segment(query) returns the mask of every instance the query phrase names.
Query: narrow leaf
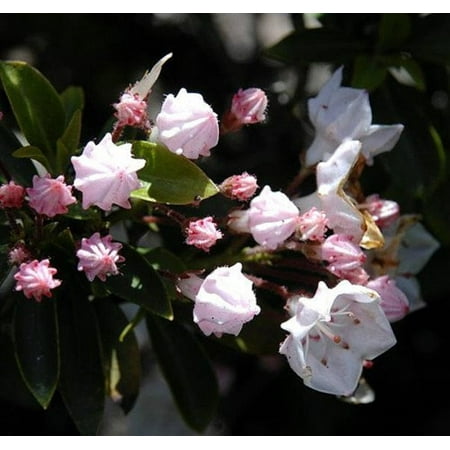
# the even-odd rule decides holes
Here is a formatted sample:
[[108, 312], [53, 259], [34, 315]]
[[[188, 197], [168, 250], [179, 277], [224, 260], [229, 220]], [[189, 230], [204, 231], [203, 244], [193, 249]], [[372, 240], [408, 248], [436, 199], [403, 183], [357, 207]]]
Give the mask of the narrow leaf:
[[13, 156], [17, 158], [26, 158], [35, 160], [39, 162], [50, 172], [52, 171], [52, 167], [50, 162], [43, 152], [38, 147], [32, 146], [26, 146], [18, 149], [14, 151]]
[[133, 151], [136, 157], [145, 159], [147, 163], [145, 167], [138, 173], [140, 179], [147, 183], [145, 190], [141, 189], [132, 193], [132, 197], [150, 201], [175, 204], [187, 204], [199, 201], [212, 196], [218, 193], [218, 188], [199, 167], [188, 159], [184, 157], [171, 152], [165, 147], [161, 145], [149, 142], [141, 141], [136, 141], [133, 145]]
[[19, 369], [26, 385], [35, 398], [45, 410], [48, 406], [57, 387], [60, 366], [59, 361], [59, 342], [55, 303], [55, 299], [45, 299], [39, 303], [20, 296], [17, 300], [14, 317], [13, 331], [15, 352]]
[[0, 62], [0, 78], [17, 121], [29, 144], [40, 148], [49, 160], [54, 154], [57, 140], [62, 134], [64, 130], [65, 114], [59, 95], [47, 79], [36, 69], [23, 62]]
[[139, 392], [141, 372], [140, 367], [140, 355], [136, 337], [132, 331], [128, 333], [122, 340], [119, 339], [122, 331], [128, 324], [128, 320], [118, 305], [112, 302], [111, 299], [95, 299], [95, 306], [101, 337], [104, 360], [104, 364], [106, 371], [108, 393], [113, 400], [119, 403], [126, 414], [132, 409]]
[[[57, 307], [60, 334], [61, 370], [59, 389], [66, 407], [78, 429], [82, 435], [95, 435], [103, 415], [105, 392], [104, 380], [98, 330], [94, 308], [85, 296], [77, 296], [77, 291], [73, 287], [65, 290], [59, 299]], [[75, 278], [72, 282], [72, 286], [76, 286]]]
[[82, 88], [74, 86], [71, 86], [66, 89], [60, 94], [60, 98], [65, 112], [66, 122], [66, 126], [71, 121], [76, 111], [81, 111], [84, 107], [84, 93]]
[[153, 347], [163, 373], [168, 383], [178, 407], [187, 424], [197, 431], [204, 430], [214, 415], [218, 399], [218, 390], [216, 377], [202, 348], [191, 333], [175, 322], [171, 322], [148, 314], [147, 324]]
[[120, 274], [115, 276], [108, 277], [104, 284], [107, 289], [113, 294], [125, 300], [139, 305], [154, 313], [166, 318], [172, 319], [173, 313], [164, 284], [155, 270], [146, 260], [146, 259], [130, 246], [124, 245], [119, 253], [125, 258], [125, 262], [120, 266]]

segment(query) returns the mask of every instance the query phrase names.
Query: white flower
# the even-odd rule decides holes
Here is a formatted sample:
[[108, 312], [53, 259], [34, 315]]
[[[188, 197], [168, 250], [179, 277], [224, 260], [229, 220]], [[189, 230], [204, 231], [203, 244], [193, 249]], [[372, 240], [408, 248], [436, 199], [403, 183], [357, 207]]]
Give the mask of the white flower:
[[116, 145], [112, 141], [111, 134], [107, 133], [97, 146], [92, 140], [86, 145], [81, 156], [70, 158], [75, 169], [76, 176], [74, 182], [74, 186], [83, 193], [82, 205], [85, 210], [93, 204], [106, 211], [111, 210], [113, 204], [126, 208], [130, 208], [129, 198], [131, 191], [141, 187], [136, 172], [145, 166], [145, 159], [134, 159], [131, 152], [131, 144]]
[[356, 139], [362, 141], [362, 153], [366, 159], [368, 164], [372, 163], [373, 157], [380, 153], [391, 150], [397, 142], [404, 127], [400, 124], [388, 126], [380, 125], [371, 125], [372, 115], [368, 94], [365, 90], [341, 87], [343, 69], [341, 66], [322, 88], [318, 95], [308, 101], [309, 117], [316, 130], [316, 135], [311, 145], [307, 150], [305, 160], [307, 166], [311, 166], [321, 161], [326, 161], [343, 141]]
[[253, 319], [260, 312], [260, 308], [257, 304], [252, 282], [242, 273], [242, 264], [237, 263], [230, 267], [218, 267], [203, 280], [195, 275], [189, 277], [178, 282], [178, 287], [185, 296], [195, 301], [193, 313], [193, 318], [204, 334], [208, 336], [213, 333], [219, 338], [224, 332], [237, 336], [241, 331], [243, 324]]
[[305, 385], [322, 392], [338, 395], [351, 395], [355, 390], [361, 375], [364, 361], [373, 359], [392, 347], [397, 342], [390, 325], [379, 304], [380, 298], [376, 292], [363, 286], [353, 285], [345, 279], [332, 289], [328, 288], [324, 282], [320, 282], [313, 298], [299, 297], [294, 299], [298, 303], [290, 306], [290, 310], [294, 315], [287, 321], [281, 324], [281, 328], [290, 333], [280, 348], [280, 352], [286, 356], [290, 366], [303, 380]]

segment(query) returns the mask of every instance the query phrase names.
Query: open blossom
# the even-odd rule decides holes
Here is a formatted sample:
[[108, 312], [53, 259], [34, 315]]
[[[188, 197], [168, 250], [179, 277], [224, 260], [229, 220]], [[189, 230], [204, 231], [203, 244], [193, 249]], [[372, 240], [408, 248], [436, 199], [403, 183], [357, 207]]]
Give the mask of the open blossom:
[[311, 145], [307, 150], [305, 158], [306, 165], [311, 166], [318, 162], [327, 160], [338, 146], [347, 140], [359, 140], [362, 144], [362, 152], [368, 164], [372, 163], [373, 157], [380, 153], [391, 150], [397, 142], [404, 127], [400, 124], [392, 125], [372, 125], [372, 114], [367, 91], [340, 86], [342, 81], [342, 66], [333, 75], [330, 79], [322, 88], [317, 97], [310, 99], [308, 103], [309, 117], [316, 130], [316, 135]]
[[111, 210], [113, 204], [126, 208], [131, 208], [129, 198], [132, 191], [141, 187], [136, 172], [145, 166], [145, 159], [134, 159], [131, 152], [131, 144], [116, 145], [112, 141], [111, 134], [107, 133], [97, 146], [92, 140], [86, 145], [81, 156], [71, 158], [76, 174], [74, 186], [83, 193], [82, 205], [85, 210], [93, 204], [106, 211]]
[[298, 222], [299, 212], [295, 204], [289, 200], [287, 196], [281, 192], [273, 192], [270, 187], [266, 185], [258, 196], [252, 199], [248, 213], [248, 222], [250, 231], [256, 242], [269, 249], [276, 249], [277, 246], [282, 243], [294, 233]]
[[186, 241], [187, 245], [192, 245], [202, 250], [207, 251], [216, 244], [217, 240], [222, 238], [223, 234], [217, 228], [213, 218], [209, 216], [195, 221], [190, 221], [186, 231], [187, 236]]
[[0, 208], [19, 208], [22, 206], [25, 194], [25, 190], [22, 186], [18, 185], [12, 181], [8, 183], [0, 186]]
[[322, 259], [328, 263], [327, 268], [330, 272], [337, 276], [348, 280], [357, 284], [364, 284], [370, 278], [362, 267], [366, 260], [366, 256], [359, 246], [355, 244], [350, 236], [339, 234], [333, 234], [324, 241], [321, 247], [321, 251]]
[[222, 194], [233, 199], [236, 199], [240, 201], [246, 201], [250, 199], [255, 193], [258, 188], [257, 180], [255, 176], [251, 175], [244, 171], [241, 175], [233, 175], [227, 178], [221, 183], [220, 188]]
[[123, 245], [116, 242], [112, 242], [112, 235], [101, 237], [97, 231], [89, 238], [83, 238], [81, 242], [81, 247], [76, 254], [79, 259], [78, 268], [79, 271], [84, 271], [89, 281], [93, 281], [96, 276], [102, 281], [105, 281], [107, 276], [113, 275], [117, 275], [119, 272], [116, 264], [124, 261], [124, 257], [118, 254]]
[[210, 149], [217, 145], [219, 136], [219, 130], [217, 116], [212, 109], [204, 100], [201, 94], [195, 93], [188, 93], [183, 87], [176, 96], [169, 94], [166, 98], [156, 119], [157, 133], [157, 140], [169, 148], [169, 150], [177, 154], [181, 154], [190, 159], [196, 159], [200, 156], [210, 156]]
[[313, 298], [297, 297], [290, 301], [297, 303], [289, 308], [293, 316], [280, 327], [290, 333], [280, 347], [280, 352], [286, 356], [290, 366], [303, 380], [306, 385], [319, 391], [336, 395], [350, 395], [355, 391], [362, 372], [364, 361], [373, 359], [386, 351], [395, 344], [396, 340], [389, 323], [379, 304], [380, 298], [376, 292], [363, 286], [353, 285], [345, 279], [331, 289], [321, 281]]
[[58, 214], [65, 214], [68, 210], [67, 206], [76, 202], [76, 198], [71, 195], [72, 187], [64, 183], [64, 176], [59, 176], [55, 179], [52, 179], [48, 173], [45, 177], [33, 176], [33, 187], [26, 189], [29, 199], [29, 204], [37, 213], [45, 215], [49, 217], [53, 217]]
[[33, 298], [39, 302], [42, 300], [42, 296], [52, 297], [51, 289], [58, 287], [61, 283], [61, 281], [52, 277], [57, 273], [57, 268], [50, 267], [48, 258], [41, 261], [35, 260], [28, 263], [21, 263], [19, 270], [14, 276], [15, 280], [17, 281], [16, 288], [17, 291], [22, 291], [27, 298]]
[[392, 322], [398, 321], [408, 314], [409, 310], [409, 302], [407, 297], [404, 292], [399, 289], [396, 285], [396, 281], [385, 275], [367, 282], [366, 286], [371, 289], [375, 290], [381, 296], [381, 301], [380, 305], [385, 313], [389, 321]]
[[256, 297], [252, 289], [253, 283], [242, 274], [242, 266], [239, 262], [230, 267], [218, 267], [204, 279], [192, 275], [188, 278], [179, 281], [178, 286], [182, 293], [195, 302], [193, 313], [193, 318], [204, 334], [208, 336], [214, 333], [218, 338], [224, 333], [232, 334], [236, 336], [240, 333], [243, 325], [251, 320], [261, 311], [256, 302]]
[[301, 240], [308, 240], [312, 241], [323, 242], [325, 238], [325, 234], [327, 229], [328, 220], [325, 213], [321, 211], [314, 207], [313, 207], [306, 212], [300, 215], [298, 222], [298, 229], [301, 234]]

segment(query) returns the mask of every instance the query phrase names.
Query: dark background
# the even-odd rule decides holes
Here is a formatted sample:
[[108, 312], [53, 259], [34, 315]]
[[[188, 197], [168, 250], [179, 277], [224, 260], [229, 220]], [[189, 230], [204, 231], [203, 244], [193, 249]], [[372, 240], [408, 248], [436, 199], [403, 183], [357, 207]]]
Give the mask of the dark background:
[[[178, 92], [181, 87], [200, 93], [219, 115], [226, 109], [232, 95], [238, 88], [256, 86], [265, 89], [269, 97], [269, 118], [265, 124], [249, 128], [223, 140], [219, 149], [203, 165], [212, 179], [218, 180], [243, 170], [257, 174], [260, 185], [271, 184], [274, 190], [285, 186], [298, 169], [298, 153], [311, 141], [312, 131], [305, 115], [305, 100], [317, 86], [304, 86], [307, 64], [290, 67], [263, 56], [263, 48], [302, 24], [302, 15], [242, 14], [238, 15], [208, 14], [1, 14], [0, 19], [0, 59], [25, 59], [35, 66], [61, 91], [70, 84], [84, 87], [86, 103], [83, 126], [83, 143], [102, 134], [102, 128], [111, 120], [113, 104], [129, 83], [133, 83], [163, 55], [172, 51], [175, 55], [165, 66], [154, 94], [156, 112], [163, 94]], [[217, 357], [218, 371], [226, 380], [217, 418], [208, 432], [212, 434], [253, 435], [448, 435], [450, 428], [450, 397], [448, 363], [449, 327], [448, 247], [445, 242], [420, 277], [427, 306], [394, 325], [398, 345], [376, 360], [373, 368], [366, 373], [367, 380], [376, 392], [376, 401], [369, 405], [351, 405], [303, 387], [301, 380], [288, 368], [283, 359], [269, 360], [228, 351]], [[77, 433], [57, 396], [47, 412], [40, 411], [19, 388], [15, 403], [2, 394], [13, 387], [2, 386], [0, 390], [0, 433], [4, 435], [52, 435]], [[408, 190], [409, 174], [387, 170], [389, 159], [383, 168], [377, 166], [369, 184], [377, 186], [382, 180], [403, 208], [424, 214], [425, 224], [445, 240], [449, 229], [445, 209], [436, 221], [433, 209], [428, 211], [426, 201], [417, 199], [414, 192]], [[422, 114], [432, 116], [443, 141], [444, 150], [448, 148], [448, 103], [432, 108], [432, 99], [435, 92], [448, 93], [448, 78], [445, 65], [423, 63], [428, 89], [419, 97], [428, 105]], [[182, 426], [170, 430], [163, 423], [159, 429], [145, 423], [145, 418], [140, 417], [140, 429], [133, 428], [135, 434], [188, 434]], [[348, 25], [355, 34], [362, 33], [380, 17], [355, 14]], [[375, 91], [373, 101], [375, 119], [386, 115], [384, 99]], [[445, 182], [433, 200], [437, 207], [448, 205], [448, 191]], [[144, 343], [144, 370], [155, 371], [151, 352]], [[104, 428], [110, 433], [120, 434], [120, 427]], [[150, 402], [148, 409], [160, 407]], [[175, 415], [167, 420], [179, 421]]]

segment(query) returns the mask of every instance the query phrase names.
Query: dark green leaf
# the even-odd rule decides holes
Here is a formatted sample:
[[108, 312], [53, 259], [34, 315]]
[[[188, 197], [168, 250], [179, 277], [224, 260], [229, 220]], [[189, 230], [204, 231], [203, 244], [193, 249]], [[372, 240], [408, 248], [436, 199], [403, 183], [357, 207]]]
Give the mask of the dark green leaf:
[[0, 62], [0, 77], [17, 121], [22, 131], [30, 145], [40, 148], [51, 162], [56, 150], [56, 141], [64, 132], [65, 115], [61, 100], [55, 89], [43, 75], [34, 68], [23, 62]]
[[71, 280], [65, 279], [67, 288], [58, 300], [57, 307], [60, 336], [61, 371], [59, 389], [67, 409], [81, 434], [86, 435], [95, 435], [103, 415], [105, 395], [105, 389], [98, 329], [94, 307], [85, 296], [77, 295], [75, 279]]
[[389, 50], [396, 49], [404, 43], [411, 33], [411, 20], [407, 14], [391, 13], [387, 13], [382, 15], [379, 27], [379, 37], [378, 44], [381, 50]]
[[16, 183], [24, 185], [24, 186], [31, 185], [31, 181], [34, 174], [36, 174], [36, 170], [30, 159], [19, 159], [13, 156], [13, 152], [23, 146], [22, 145], [11, 131], [6, 128], [3, 123], [0, 122], [0, 163], [5, 167], [9, 174]]
[[132, 331], [128, 333], [123, 340], [119, 340], [122, 330], [127, 326], [128, 322], [127, 318], [119, 307], [109, 299], [95, 299], [95, 307], [100, 330], [106, 375], [108, 393], [114, 401], [119, 402], [125, 413], [129, 412], [133, 406], [139, 392], [141, 372], [140, 367], [140, 355], [136, 337]]
[[133, 151], [136, 157], [140, 158], [144, 158], [147, 162], [146, 166], [138, 173], [140, 179], [148, 184], [143, 188], [132, 192], [132, 197], [154, 202], [177, 204], [189, 204], [212, 196], [218, 193], [218, 188], [206, 175], [199, 167], [188, 159], [184, 157], [171, 152], [165, 147], [158, 144], [142, 141], [136, 141], [133, 145]]
[[173, 314], [164, 284], [155, 270], [146, 260], [146, 259], [130, 246], [124, 245], [119, 254], [125, 257], [125, 262], [119, 266], [120, 274], [115, 276], [108, 277], [104, 284], [107, 289], [113, 294], [125, 300], [142, 306], [151, 312], [172, 320]]
[[289, 64], [317, 62], [333, 62], [340, 63], [351, 61], [355, 56], [368, 48], [367, 44], [362, 40], [347, 36], [345, 33], [335, 30], [331, 30], [324, 28], [319, 28], [296, 32], [293, 32], [276, 44], [265, 51], [265, 55], [269, 57]]
[[81, 111], [84, 107], [84, 93], [82, 88], [73, 86], [70, 86], [61, 93], [60, 96], [63, 107], [65, 111], [66, 125], [71, 121], [76, 111]]
[[51, 164], [45, 155], [40, 148], [33, 146], [26, 146], [18, 149], [14, 151], [13, 156], [17, 158], [24, 158], [33, 159], [39, 162], [49, 171], [51, 171]]
[[360, 55], [355, 60], [353, 72], [352, 83], [351, 83], [354, 88], [373, 90], [383, 83], [387, 73], [386, 67], [382, 66], [376, 59], [367, 55]]
[[55, 302], [55, 299], [45, 299], [39, 303], [21, 296], [17, 300], [14, 317], [13, 331], [15, 351], [18, 366], [25, 383], [33, 395], [42, 407], [46, 409], [50, 403], [58, 382], [60, 364], [59, 363], [59, 344]]
[[156, 269], [166, 270], [176, 274], [183, 272], [187, 269], [183, 261], [170, 251], [163, 247], [158, 247], [145, 252], [144, 255], [147, 261]]
[[194, 429], [198, 431], [203, 431], [212, 418], [215, 411], [218, 399], [218, 389], [215, 375], [202, 348], [192, 335], [181, 325], [148, 314], [147, 324], [153, 347], [163, 373], [169, 385], [177, 405], [185, 421]]
[[72, 117], [72, 118], [62, 136], [57, 142], [57, 169], [59, 173], [64, 173], [70, 161], [70, 157], [74, 155], [78, 147], [80, 138], [81, 128], [81, 110], [76, 110]]

